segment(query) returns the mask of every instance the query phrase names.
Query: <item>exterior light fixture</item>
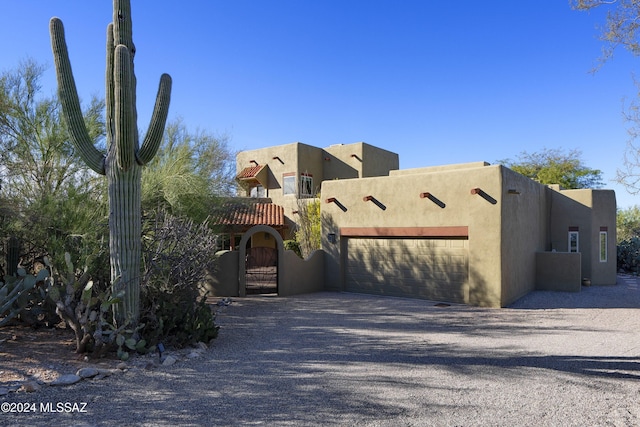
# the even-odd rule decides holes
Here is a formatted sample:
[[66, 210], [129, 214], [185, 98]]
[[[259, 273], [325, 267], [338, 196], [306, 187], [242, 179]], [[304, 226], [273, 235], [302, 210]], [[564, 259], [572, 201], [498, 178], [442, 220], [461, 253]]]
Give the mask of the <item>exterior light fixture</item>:
[[255, 164], [257, 166], [259, 165], [257, 161], [255, 160], [251, 160], [248, 162]]
[[329, 242], [330, 243], [335, 244], [337, 242], [336, 235], [335, 233], [328, 233], [327, 238]]

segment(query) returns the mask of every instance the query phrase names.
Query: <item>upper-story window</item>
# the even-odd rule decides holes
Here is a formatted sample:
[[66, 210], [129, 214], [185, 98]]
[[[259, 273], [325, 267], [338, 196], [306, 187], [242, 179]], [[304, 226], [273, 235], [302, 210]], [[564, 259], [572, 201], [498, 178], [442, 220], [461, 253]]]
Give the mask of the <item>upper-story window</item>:
[[303, 197], [313, 197], [313, 180], [312, 175], [308, 174], [301, 174], [300, 181], [300, 196]]
[[300, 176], [299, 181], [296, 181], [296, 173], [285, 173], [283, 176], [283, 195], [296, 195], [300, 197], [314, 197], [313, 188], [313, 178], [311, 174], [305, 173], [301, 173]]
[[286, 195], [293, 195], [297, 194], [296, 187], [296, 178], [295, 174], [289, 173], [283, 175], [283, 194]]

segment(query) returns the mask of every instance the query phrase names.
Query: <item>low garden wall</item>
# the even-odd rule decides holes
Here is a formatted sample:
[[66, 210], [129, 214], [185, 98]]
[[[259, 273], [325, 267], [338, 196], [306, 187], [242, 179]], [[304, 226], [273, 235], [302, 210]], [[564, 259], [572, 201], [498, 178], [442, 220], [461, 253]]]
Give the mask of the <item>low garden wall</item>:
[[[320, 250], [315, 251], [306, 259], [301, 259], [294, 251], [284, 250], [279, 264], [278, 279], [278, 296], [285, 296], [324, 291], [324, 251]], [[245, 294], [240, 287], [242, 282], [240, 275], [244, 270], [240, 264], [240, 251], [221, 251], [216, 254], [215, 268], [209, 272], [207, 281], [203, 285], [203, 291], [208, 291], [208, 296], [223, 297], [237, 297]]]

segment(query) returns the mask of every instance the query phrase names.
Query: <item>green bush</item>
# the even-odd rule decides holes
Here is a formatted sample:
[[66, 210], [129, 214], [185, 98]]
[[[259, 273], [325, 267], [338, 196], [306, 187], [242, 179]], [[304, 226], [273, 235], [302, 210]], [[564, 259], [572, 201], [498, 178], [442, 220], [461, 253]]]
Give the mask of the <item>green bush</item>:
[[284, 249], [293, 251], [301, 258], [303, 257], [302, 256], [300, 248], [300, 244], [295, 240], [286, 240], [282, 243], [284, 243]]
[[215, 324], [215, 316], [212, 310], [206, 303], [206, 298], [201, 296], [200, 287], [213, 263], [216, 248], [217, 236], [209, 227], [207, 223], [197, 224], [190, 220], [176, 217], [164, 211], [160, 211], [144, 223], [143, 256], [144, 270], [141, 291], [141, 334], [150, 344], [162, 343], [176, 347], [181, 347], [202, 341], [206, 343], [217, 336], [218, 328]]
[[640, 238], [636, 237], [629, 238], [631, 239], [620, 241], [617, 247], [617, 266], [619, 271], [634, 273], [638, 273], [640, 269]]

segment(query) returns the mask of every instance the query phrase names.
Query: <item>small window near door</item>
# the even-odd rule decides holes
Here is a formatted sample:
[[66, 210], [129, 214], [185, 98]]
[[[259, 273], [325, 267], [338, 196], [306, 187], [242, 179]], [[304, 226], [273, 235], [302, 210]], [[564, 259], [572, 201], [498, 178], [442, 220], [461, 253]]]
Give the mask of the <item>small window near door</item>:
[[568, 252], [576, 253], [579, 252], [579, 232], [577, 231], [569, 231], [568, 236]]
[[599, 258], [600, 262], [607, 262], [608, 257], [607, 250], [607, 239], [608, 241], [607, 231], [600, 231], [599, 236]]
[[250, 197], [257, 198], [265, 198], [266, 196], [266, 192], [263, 186], [259, 185], [256, 186], [251, 188], [250, 195]]

